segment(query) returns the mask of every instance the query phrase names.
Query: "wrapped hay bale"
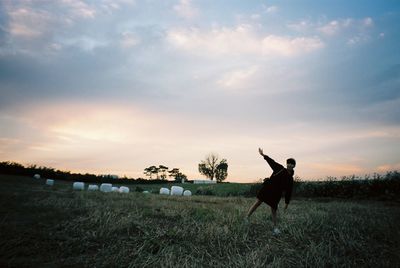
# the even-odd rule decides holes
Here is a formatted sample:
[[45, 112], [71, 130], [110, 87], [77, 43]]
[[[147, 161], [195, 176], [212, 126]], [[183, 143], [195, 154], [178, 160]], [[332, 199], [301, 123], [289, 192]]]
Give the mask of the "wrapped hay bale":
[[125, 186], [121, 186], [119, 189], [119, 192], [122, 193], [129, 193], [130, 191], [130, 189], [129, 188]]
[[88, 191], [96, 191], [100, 188], [96, 185], [89, 185], [88, 187]]
[[74, 182], [73, 185], [73, 190], [84, 190], [84, 182]]
[[40, 174], [34, 174], [33, 178], [38, 179], [42, 178], [41, 177]]
[[183, 187], [177, 186], [172, 186], [171, 189], [171, 195], [175, 195], [182, 196], [183, 192], [184, 188], [183, 190]]
[[100, 191], [105, 192], [111, 192], [112, 190], [112, 184], [108, 183], [102, 183], [100, 186]]
[[54, 184], [54, 180], [52, 179], [47, 179], [46, 181], [46, 185], [53, 186]]
[[143, 191], [144, 194], [149, 194], [149, 191]]
[[160, 188], [160, 194], [163, 195], [169, 195], [170, 194], [170, 190], [167, 188]]
[[112, 187], [111, 191], [114, 192], [119, 192], [119, 188], [117, 187]]
[[185, 190], [183, 193], [184, 196], [191, 196], [192, 194], [190, 190]]

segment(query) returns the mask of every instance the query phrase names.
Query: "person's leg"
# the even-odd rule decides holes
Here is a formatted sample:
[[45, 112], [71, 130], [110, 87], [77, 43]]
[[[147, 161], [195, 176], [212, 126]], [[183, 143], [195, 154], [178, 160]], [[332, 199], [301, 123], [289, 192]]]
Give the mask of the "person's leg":
[[249, 218], [254, 211], [262, 204], [262, 201], [258, 199], [257, 199], [250, 209], [249, 210], [247, 214], [247, 218]]
[[277, 215], [277, 210], [271, 207], [272, 219], [274, 227], [275, 229], [277, 226], [277, 218], [276, 213]]

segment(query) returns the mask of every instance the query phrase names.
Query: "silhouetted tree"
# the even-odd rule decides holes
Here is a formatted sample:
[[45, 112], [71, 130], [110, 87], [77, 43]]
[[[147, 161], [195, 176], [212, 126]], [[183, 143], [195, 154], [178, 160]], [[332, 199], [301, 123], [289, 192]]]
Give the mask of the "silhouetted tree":
[[169, 177], [173, 178], [176, 182], [181, 182], [183, 180], [187, 180], [187, 176], [179, 171], [179, 168], [173, 168], [172, 170], [168, 171], [169, 175]]
[[198, 167], [199, 169], [200, 174], [204, 175], [208, 178], [212, 180], [215, 178], [219, 181], [226, 179], [228, 166], [226, 159], [222, 159], [220, 162], [218, 155], [214, 154], [211, 154], [207, 156], [205, 160], [202, 160]]
[[159, 165], [159, 172], [161, 172], [161, 175], [160, 176], [162, 180], [165, 180], [167, 176], [166, 173], [166, 172], [168, 169], [169, 168], [163, 165]]
[[215, 177], [218, 182], [221, 182], [226, 179], [226, 178], [228, 174], [228, 165], [226, 161], [226, 159], [223, 159], [217, 166], [216, 168]]

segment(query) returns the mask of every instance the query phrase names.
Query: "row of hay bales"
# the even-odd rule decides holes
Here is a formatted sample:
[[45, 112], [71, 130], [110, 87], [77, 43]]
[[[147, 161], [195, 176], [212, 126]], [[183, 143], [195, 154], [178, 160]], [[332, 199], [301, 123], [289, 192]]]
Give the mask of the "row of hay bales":
[[192, 194], [190, 190], [184, 190], [183, 187], [177, 186], [172, 186], [171, 189], [165, 188], [160, 188], [160, 192], [158, 192], [162, 195], [166, 195], [187, 196], [191, 196]]
[[[128, 187], [124, 186], [117, 187], [112, 185], [111, 183], [102, 183], [99, 188], [98, 185], [90, 184], [87, 189], [89, 191], [97, 191], [99, 190], [106, 193], [110, 192], [129, 193], [130, 191], [130, 189]], [[73, 185], [73, 190], [85, 190], [85, 183], [83, 182], [74, 182]]]
[[[131, 192], [129, 188], [125, 186], [116, 187], [109, 183], [102, 183], [100, 186], [92, 184], [88, 185], [87, 191], [96, 191], [100, 190], [102, 192], [112, 192], [127, 193]], [[74, 182], [72, 186], [73, 190], [85, 190], [85, 183], [83, 182]], [[52, 179], [47, 179], [46, 181], [46, 185], [51, 186], [55, 185], [54, 184], [54, 180]], [[33, 177], [36, 179], [40, 179], [41, 178], [40, 174], [35, 174]]]
[[[111, 183], [103, 183], [99, 186], [94, 184], [89, 184], [87, 188], [88, 191], [97, 191], [106, 192], [104, 193], [110, 192], [129, 193], [130, 191], [129, 187], [123, 186], [117, 187], [112, 185]], [[162, 195], [187, 196], [191, 196], [192, 194], [190, 190], [184, 190], [184, 188], [179, 186], [172, 186], [171, 189], [165, 188], [161, 188], [159, 193]], [[85, 190], [85, 183], [83, 182], [74, 182], [72, 186], [73, 190], [76, 190], [81, 191]], [[47, 179], [46, 181], [46, 185], [53, 186], [54, 184], [54, 180], [52, 179]], [[35, 174], [33, 177], [36, 179], [40, 179], [41, 178], [40, 174]], [[150, 193], [147, 191], [143, 191], [143, 193]]]

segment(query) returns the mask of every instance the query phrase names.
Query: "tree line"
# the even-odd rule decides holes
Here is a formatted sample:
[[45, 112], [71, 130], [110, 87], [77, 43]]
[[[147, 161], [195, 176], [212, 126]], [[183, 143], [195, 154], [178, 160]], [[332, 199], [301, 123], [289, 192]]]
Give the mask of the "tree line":
[[166, 166], [162, 165], [154, 166], [154, 165], [144, 169], [144, 174], [149, 177], [150, 180], [153, 180], [153, 176], [155, 176], [155, 179], [159, 180], [163, 180], [163, 181], [167, 179], [167, 172], [169, 177], [175, 181], [179, 182], [183, 181], [187, 181], [187, 176], [181, 172], [180, 172], [179, 168], [172, 168], [171, 170], [167, 170], [170, 169]]
[[114, 183], [117, 181], [123, 183], [142, 183], [146, 184], [159, 183], [166, 182], [160, 179], [156, 179], [150, 180], [139, 177], [140, 178], [129, 178], [126, 176], [116, 179], [111, 176], [107, 175], [98, 175], [87, 173], [83, 174], [79, 173], [73, 173], [69, 171], [65, 171], [57, 170], [53, 168], [49, 167], [33, 165], [29, 165], [25, 166], [21, 164], [16, 162], [5, 161], [0, 163], [0, 174], [16, 175], [25, 176], [31, 176], [31, 177], [35, 174], [40, 174], [42, 178], [49, 178], [57, 180], [74, 181], [79, 181], [91, 183]]
[[[5, 161], [0, 163], [0, 174], [5, 174], [27, 176], [32, 176], [38, 173], [44, 178], [49, 178], [61, 180], [66, 180], [88, 182], [115, 182], [115, 181], [127, 183], [157, 183], [168, 182], [167, 177], [171, 180], [175, 182], [189, 181], [186, 175], [180, 171], [180, 169], [175, 167], [171, 169], [164, 165], [153, 165], [144, 169], [144, 175], [148, 177], [148, 179], [141, 178], [129, 178], [125, 176], [117, 179], [109, 175], [98, 175], [87, 173], [83, 174], [79, 173], [73, 173], [69, 171], [62, 171], [49, 167], [33, 165], [29, 165], [25, 166], [16, 162]], [[212, 180], [216, 179], [219, 183], [225, 180], [228, 174], [228, 164], [226, 159], [219, 160], [219, 157], [215, 154], [210, 154], [198, 164], [199, 173]]]

